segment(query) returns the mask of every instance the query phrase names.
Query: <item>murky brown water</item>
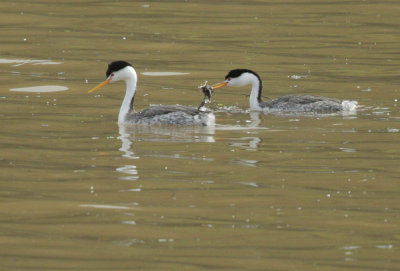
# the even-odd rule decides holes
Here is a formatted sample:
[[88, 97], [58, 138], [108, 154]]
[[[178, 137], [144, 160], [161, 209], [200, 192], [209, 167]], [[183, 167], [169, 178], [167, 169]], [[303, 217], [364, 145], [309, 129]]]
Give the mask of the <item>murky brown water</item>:
[[[0, 179], [0, 270], [387, 270], [400, 270], [400, 209], [399, 88], [400, 1], [162, 1], [36, 1], [1, 1], [0, 6], [1, 21], [0, 36], [0, 123]], [[118, 59], [130, 61], [139, 73], [139, 90], [135, 101], [138, 110], [153, 104], [174, 104], [197, 105], [203, 97], [196, 88], [202, 81], [219, 82], [231, 68], [249, 68], [259, 72], [264, 80], [265, 96], [274, 97], [291, 93], [308, 93], [359, 101], [362, 106], [356, 114], [311, 117], [261, 115], [247, 112], [249, 88], [222, 89], [213, 97], [217, 126], [208, 128], [134, 127], [117, 126], [116, 121], [124, 87], [122, 83], [108, 86], [91, 96], [88, 90], [104, 79], [107, 62]], [[148, 76], [142, 72], [172, 72], [189, 73], [175, 76]], [[46, 87], [40, 94], [30, 88], [40, 86], [59, 86], [57, 93]]]

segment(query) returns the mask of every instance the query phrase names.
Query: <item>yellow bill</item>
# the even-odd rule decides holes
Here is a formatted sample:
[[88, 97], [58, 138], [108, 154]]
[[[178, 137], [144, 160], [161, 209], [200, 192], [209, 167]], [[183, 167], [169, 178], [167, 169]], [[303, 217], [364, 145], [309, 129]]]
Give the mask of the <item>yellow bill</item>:
[[219, 88], [226, 86], [228, 83], [229, 82], [221, 82], [223, 83], [219, 83], [212, 86], [213, 90]]
[[98, 85], [94, 88], [88, 91], [88, 93], [90, 93], [100, 88], [109, 83], [110, 83], [111, 79], [111, 78], [108, 79]]

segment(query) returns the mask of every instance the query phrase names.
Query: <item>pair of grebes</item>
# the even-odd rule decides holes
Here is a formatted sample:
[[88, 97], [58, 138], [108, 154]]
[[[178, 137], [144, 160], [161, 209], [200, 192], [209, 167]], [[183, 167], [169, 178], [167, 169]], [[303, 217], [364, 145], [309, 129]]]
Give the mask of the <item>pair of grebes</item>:
[[298, 113], [332, 113], [350, 110], [356, 107], [357, 102], [343, 101], [337, 99], [320, 96], [306, 95], [287, 95], [268, 101], [263, 101], [261, 96], [262, 92], [262, 82], [258, 74], [251, 70], [245, 69], [238, 69], [232, 70], [225, 76], [225, 80], [221, 83], [210, 86], [206, 84], [201, 86], [205, 97], [199, 108], [179, 105], [166, 105], [154, 106], [145, 109], [139, 112], [135, 112], [134, 107], [134, 100], [136, 92], [137, 78], [137, 74], [132, 65], [125, 61], [114, 61], [109, 64], [106, 74], [106, 80], [88, 92], [94, 91], [109, 83], [113, 83], [119, 81], [125, 81], [126, 85], [126, 93], [121, 106], [118, 118], [118, 123], [149, 124], [199, 125], [211, 125], [215, 123], [215, 117], [211, 111], [204, 108], [203, 106], [211, 97], [213, 90], [222, 87], [228, 86], [239, 87], [248, 85], [252, 86], [250, 97], [250, 109], [254, 111], [267, 112]]

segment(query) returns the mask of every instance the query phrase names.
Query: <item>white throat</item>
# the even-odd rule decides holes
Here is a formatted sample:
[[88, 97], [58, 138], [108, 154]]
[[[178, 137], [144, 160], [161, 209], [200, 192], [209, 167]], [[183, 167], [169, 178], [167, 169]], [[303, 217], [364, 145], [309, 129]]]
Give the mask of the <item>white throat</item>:
[[262, 94], [260, 93], [259, 95], [260, 89], [260, 82], [257, 78], [257, 80], [254, 80], [251, 85], [250, 102], [250, 109], [256, 111], [262, 111], [262, 109], [260, 105], [260, 101], [258, 100], [258, 96]]
[[121, 105], [119, 114], [118, 118], [118, 122], [121, 123], [125, 122], [126, 118], [126, 117], [130, 112], [134, 110], [133, 100], [135, 95], [136, 90], [137, 78], [136, 72], [135, 72], [132, 67], [133, 72], [131, 76], [129, 76], [129, 78], [125, 80], [126, 84], [126, 91], [125, 96]]
[[260, 101], [257, 97], [261, 96], [260, 81], [257, 77], [252, 74], [251, 75], [250, 83], [252, 86], [252, 88], [249, 100], [250, 104], [250, 109], [256, 111], [262, 111], [262, 109], [260, 106]]

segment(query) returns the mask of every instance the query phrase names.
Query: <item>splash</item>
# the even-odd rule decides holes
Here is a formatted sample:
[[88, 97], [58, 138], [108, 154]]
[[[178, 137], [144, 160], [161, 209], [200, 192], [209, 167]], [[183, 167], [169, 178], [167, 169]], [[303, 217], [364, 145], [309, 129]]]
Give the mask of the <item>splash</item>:
[[353, 101], [345, 100], [343, 102], [342, 100], [342, 105], [344, 113], [345, 112], [354, 112], [356, 111], [358, 106], [358, 102], [357, 101]]

